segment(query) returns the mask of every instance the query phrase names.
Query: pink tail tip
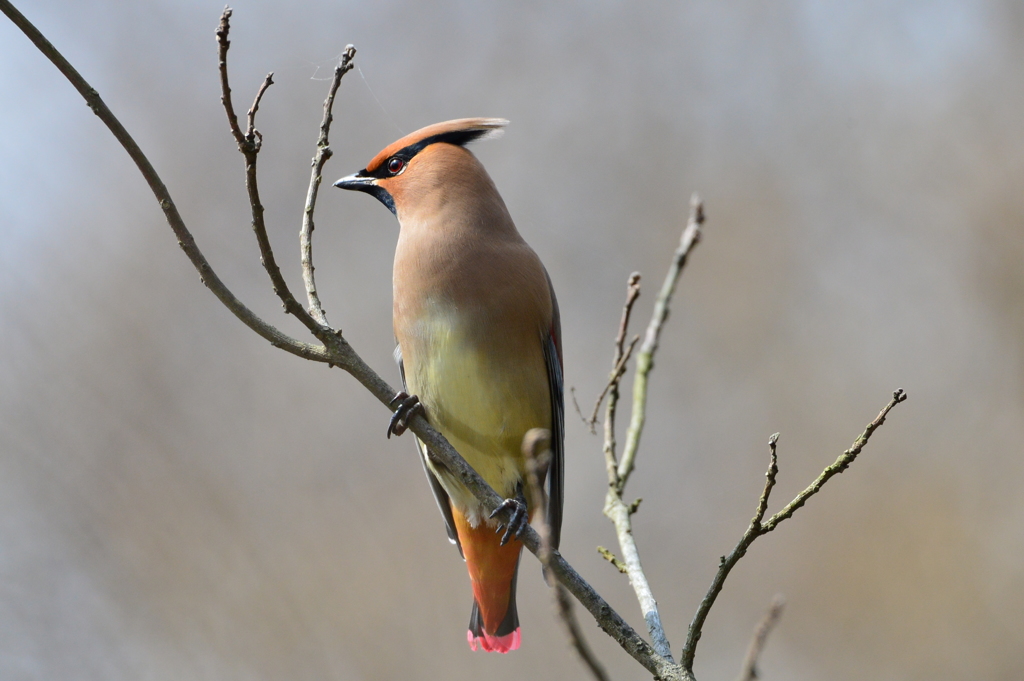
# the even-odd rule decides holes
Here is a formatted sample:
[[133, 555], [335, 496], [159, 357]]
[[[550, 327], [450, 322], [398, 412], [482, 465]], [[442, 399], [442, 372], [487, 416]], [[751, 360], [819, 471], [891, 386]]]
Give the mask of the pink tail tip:
[[521, 639], [520, 628], [517, 627], [512, 633], [502, 636], [493, 636], [484, 632], [482, 636], [477, 637], [471, 630], [467, 631], [467, 639], [471, 650], [475, 651], [479, 648], [484, 651], [491, 652], [507, 653], [520, 647]]

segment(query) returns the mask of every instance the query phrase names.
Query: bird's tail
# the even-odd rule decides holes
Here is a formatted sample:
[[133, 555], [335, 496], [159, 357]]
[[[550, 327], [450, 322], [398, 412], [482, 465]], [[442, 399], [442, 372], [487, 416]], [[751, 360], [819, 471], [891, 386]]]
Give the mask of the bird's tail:
[[456, 510], [453, 515], [472, 585], [474, 600], [467, 636], [470, 647], [474, 650], [480, 649], [486, 651], [506, 653], [519, 648], [521, 637], [515, 599], [517, 572], [522, 543], [514, 539], [504, 546], [500, 545], [500, 535], [484, 521], [475, 528]]
[[506, 653], [519, 648], [521, 640], [521, 636], [514, 594], [515, 584], [513, 580], [512, 588], [513, 592], [511, 596], [505, 618], [493, 634], [487, 632], [481, 612], [480, 607], [475, 599], [473, 604], [467, 636], [468, 643], [473, 651], [480, 649], [484, 651]]

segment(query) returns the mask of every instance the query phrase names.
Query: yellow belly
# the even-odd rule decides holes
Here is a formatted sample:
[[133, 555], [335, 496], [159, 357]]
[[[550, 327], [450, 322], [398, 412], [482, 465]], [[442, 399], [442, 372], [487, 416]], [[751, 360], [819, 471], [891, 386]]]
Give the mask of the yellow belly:
[[[522, 333], [481, 334], [478, 323], [473, 334], [467, 333], [467, 323], [450, 314], [434, 314], [400, 337], [409, 392], [418, 395], [432, 424], [440, 430], [474, 469], [503, 497], [513, 497], [523, 476], [524, 464], [521, 448], [522, 438], [531, 427], [551, 428], [551, 414], [549, 393], [540, 335], [532, 329]], [[431, 466], [456, 508], [476, 527], [485, 518], [477, 500], [448, 474]]]

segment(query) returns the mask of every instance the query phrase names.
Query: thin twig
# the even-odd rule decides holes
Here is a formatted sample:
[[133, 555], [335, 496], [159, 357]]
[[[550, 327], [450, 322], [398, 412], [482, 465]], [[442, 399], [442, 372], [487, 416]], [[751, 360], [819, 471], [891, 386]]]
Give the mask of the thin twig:
[[780, 434], [776, 433], [770, 437], [768, 442], [770, 451], [770, 462], [768, 470], [766, 473], [766, 480], [752, 523], [754, 525], [760, 526], [766, 512], [769, 499], [772, 490], [776, 482], [778, 472], [777, 457], [777, 444]]
[[640, 283], [641, 275], [635, 272], [630, 275], [627, 284], [627, 295], [620, 321], [619, 330], [614, 343], [615, 350], [612, 370], [608, 381], [596, 400], [591, 416], [584, 421], [589, 424], [592, 433], [594, 433], [600, 407], [605, 397], [611, 389], [616, 389], [624, 372], [629, 358], [640, 336], [633, 337], [628, 347], [624, 351], [624, 344], [633, 305], [640, 294]]
[[[551, 434], [548, 430], [536, 428], [527, 432], [522, 441], [522, 451], [526, 461], [528, 505], [531, 509], [546, 509], [546, 503], [542, 480], [551, 460], [550, 448], [551, 444]], [[571, 645], [597, 681], [608, 681], [608, 677], [603, 667], [593, 654], [581, 631], [566, 590], [560, 583], [549, 579], [558, 616], [564, 627]], [[550, 529], [545, 514], [541, 510], [536, 517], [537, 532], [541, 542], [539, 557], [544, 568], [545, 575], [550, 575], [552, 553], [550, 541]]]
[[703, 625], [731, 570], [745, 554], [752, 543], [760, 536], [773, 530], [784, 520], [790, 517], [833, 476], [845, 470], [856, 458], [877, 428], [881, 426], [890, 410], [907, 399], [907, 394], [901, 389], [893, 393], [892, 399], [854, 442], [850, 449], [841, 454], [834, 463], [826, 468], [811, 485], [767, 521], [762, 523], [771, 491], [778, 471], [776, 453], [777, 433], [770, 438], [771, 461], [766, 476], [766, 484], [759, 500], [755, 516], [732, 552], [727, 556], [721, 557], [719, 568], [705, 597], [701, 602], [689, 627], [687, 638], [681, 654], [681, 665], [688, 670], [692, 670], [696, 646], [702, 634]]
[[775, 596], [769, 608], [755, 630], [750, 643], [740, 672], [736, 681], [755, 681], [759, 676], [757, 669], [758, 659], [763, 649], [768, 635], [777, 623], [784, 607], [784, 599], [780, 594]]
[[641, 290], [640, 286], [641, 276], [639, 272], [632, 272], [627, 281], [627, 297], [624, 305], [619, 327], [615, 342], [616, 357], [620, 359], [623, 355], [623, 349], [625, 338], [628, 332], [628, 328], [631, 314], [633, 307], [640, 294]]
[[621, 574], [628, 574], [628, 567], [621, 561], [608, 549], [602, 546], [598, 546], [597, 549], [598, 553], [616, 568]]
[[704, 221], [703, 205], [697, 194], [693, 194], [690, 205], [691, 211], [686, 228], [682, 232], [679, 246], [673, 255], [673, 260], [654, 305], [654, 310], [636, 361], [631, 422], [628, 429], [622, 457], [618, 467], [618, 486], [624, 486], [633, 469], [646, 416], [646, 405], [648, 376], [653, 366], [653, 360], [658, 344], [662, 327], [669, 314], [669, 305], [679, 277], [694, 246], [700, 241], [701, 227]]
[[565, 588], [560, 584], [556, 583], [553, 590], [558, 610], [567, 630], [570, 641], [579, 656], [597, 681], [609, 681], [609, 677], [603, 666], [596, 657], [584, 638], [572, 608], [572, 603]]
[[[263, 83], [258, 90], [253, 103], [247, 113], [247, 121], [246, 140], [251, 144], [255, 144], [257, 151], [262, 142], [262, 135], [255, 129], [255, 117], [262, 99], [270, 85], [274, 84], [273, 77], [273, 72], [269, 72], [265, 78]], [[220, 62], [226, 74], [226, 58]]]
[[[619, 364], [613, 368], [612, 377], [605, 389], [608, 395], [604, 425], [604, 445], [603, 450], [607, 472], [609, 476], [609, 484], [616, 485], [618, 481], [617, 474], [615, 423], [619, 394], [619, 383], [625, 369], [625, 362], [629, 358], [624, 354], [620, 360]], [[630, 344], [628, 352], [631, 352], [635, 345], [635, 341]]]
[[570, 386], [570, 392], [575, 410], [584, 425], [589, 425], [588, 419], [584, 416], [582, 412], [576, 396], [575, 386]]
[[[614, 345], [613, 366], [608, 383], [595, 404], [595, 413], [607, 393], [607, 399], [604, 426], [604, 441], [603, 450], [609, 484], [617, 486], [617, 463], [615, 427], [620, 381], [625, 369], [627, 356], [623, 346], [632, 309], [640, 293], [640, 274], [634, 271], [627, 280], [627, 291], [619, 326]], [[595, 418], [593, 414], [589, 420], [592, 431]], [[636, 341], [630, 343], [628, 352], [631, 354]]]
[[591, 416], [583, 421], [590, 426], [592, 434], [594, 433], [600, 407], [606, 396], [612, 389], [616, 389], [626, 369], [628, 361], [639, 339], [638, 335], [633, 337], [618, 361], [613, 367], [608, 381], [596, 400]]
[[[271, 281], [274, 292], [281, 299], [285, 312], [293, 315], [310, 331], [324, 343], [329, 330], [315, 319], [300, 305], [291, 292], [277, 264], [267, 233], [264, 216], [264, 208], [260, 200], [257, 175], [257, 162], [262, 136], [255, 131], [255, 111], [262, 95], [272, 82], [271, 73], [264, 81], [254, 102], [253, 108], [249, 111], [247, 132], [237, 144], [245, 159], [245, 178], [252, 218], [252, 226], [259, 247], [262, 263]], [[230, 8], [225, 8], [216, 33], [219, 50], [219, 64], [222, 88], [222, 101], [233, 134], [238, 142], [240, 132], [234, 111], [229, 83], [227, 65]]]
[[222, 282], [196, 244], [194, 238], [184, 223], [168, 190], [148, 159], [133, 138], [105, 104], [98, 93], [45, 37], [7, 0], [0, 0], [0, 9], [61, 72], [85, 100], [92, 111], [107, 127], [132, 159], [153, 193], [182, 249], [200, 275], [202, 281], [233, 314], [250, 328], [273, 345], [301, 357], [322, 362], [335, 362], [327, 348], [297, 340], [264, 321], [243, 304]]
[[765, 513], [771, 492], [775, 484], [778, 471], [776, 450], [779, 434], [775, 433], [769, 438], [770, 462], [766, 475], [766, 482], [759, 499], [756, 511], [747, 529], [730, 555], [721, 557], [719, 567], [707, 594], [700, 604], [688, 630], [688, 635], [681, 654], [681, 664], [688, 669], [692, 669], [696, 646], [702, 634], [703, 625], [710, 610], [722, 589], [725, 581], [732, 569], [756, 538], [762, 534], [762, 520]]
[[230, 18], [233, 12], [230, 7], [225, 7], [220, 19], [216, 33], [219, 49], [219, 71], [222, 94], [221, 101], [226, 111], [231, 131], [240, 149], [245, 143], [245, 137], [238, 125], [237, 117], [234, 111], [228, 79], [226, 61], [230, 42], [228, 38]]
[[898, 390], [893, 393], [893, 399], [885, 406], [874, 420], [866, 427], [864, 431], [854, 442], [851, 447], [838, 457], [836, 461], [825, 469], [813, 483], [795, 497], [792, 501], [763, 524], [763, 534], [772, 531], [784, 520], [792, 516], [795, 511], [806, 503], [808, 499], [818, 492], [825, 483], [832, 477], [846, 470], [849, 465], [853, 463], [868, 441], [875, 430], [883, 424], [888, 413], [898, 404], [907, 399], [907, 394], [902, 390]]
[[[635, 510], [632, 505], [625, 504], [622, 497], [623, 485], [620, 479], [615, 450], [615, 419], [619, 392], [618, 388], [627, 352], [624, 348], [624, 340], [627, 334], [630, 313], [640, 291], [640, 274], [634, 273], [630, 276], [627, 286], [627, 296], [615, 343], [615, 353], [609, 386], [604, 425], [605, 429], [604, 450], [608, 487], [603, 513], [613, 522], [623, 558], [621, 562], [611, 556], [610, 561], [627, 575], [637, 597], [654, 649], [665, 659], [672, 661], [671, 646], [665, 634], [655, 598], [643, 570], [638, 549], [633, 536], [631, 516]], [[630, 344], [630, 351], [636, 341]]]
[[314, 229], [313, 216], [319, 188], [322, 181], [322, 171], [326, 161], [334, 154], [329, 145], [329, 132], [333, 117], [333, 103], [342, 77], [353, 68], [352, 61], [356, 52], [354, 46], [348, 45], [334, 71], [334, 75], [323, 109], [324, 113], [317, 142], [317, 149], [312, 162], [312, 171], [304, 209], [303, 221], [300, 233], [300, 250], [303, 279], [308, 301], [308, 312], [322, 325], [327, 325], [326, 315], [318, 296], [314, 278], [314, 268], [312, 260], [312, 233]]

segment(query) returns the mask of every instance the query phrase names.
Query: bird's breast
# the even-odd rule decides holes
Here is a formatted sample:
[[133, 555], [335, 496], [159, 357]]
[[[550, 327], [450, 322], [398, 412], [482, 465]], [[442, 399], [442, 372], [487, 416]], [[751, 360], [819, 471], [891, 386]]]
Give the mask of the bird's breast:
[[[394, 331], [402, 352], [408, 391], [419, 396], [429, 419], [499, 494], [513, 497], [524, 472], [521, 439], [530, 428], [551, 428], [551, 403], [543, 346], [551, 327], [553, 309], [546, 274], [536, 255], [519, 235], [492, 186], [492, 201], [442, 201], [432, 194], [431, 210], [399, 212], [400, 230], [394, 270]], [[475, 525], [479, 519], [477, 501], [442, 471], [434, 471], [456, 506]]]
[[[396, 320], [396, 335], [402, 350], [407, 385], [410, 393], [418, 395], [432, 424], [440, 430], [483, 478], [503, 496], [513, 496], [523, 473], [521, 442], [526, 432], [534, 427], [551, 428], [551, 412], [549, 391], [540, 335], [535, 328], [517, 328], [492, 310], [461, 307], [445, 300], [426, 300], [421, 302], [419, 314]], [[443, 471], [435, 471], [455, 504], [473, 520], [478, 520], [476, 500], [452, 480], [446, 480]]]

